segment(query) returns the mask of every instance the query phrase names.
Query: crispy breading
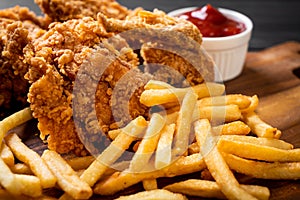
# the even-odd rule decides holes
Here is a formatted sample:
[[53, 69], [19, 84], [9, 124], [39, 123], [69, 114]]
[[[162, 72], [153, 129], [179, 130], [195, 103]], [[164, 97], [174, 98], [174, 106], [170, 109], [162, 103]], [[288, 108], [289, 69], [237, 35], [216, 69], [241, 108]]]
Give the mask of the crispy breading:
[[0, 118], [1, 118], [24, 107], [27, 102], [27, 95], [29, 86], [28, 82], [23, 78], [28, 69], [28, 64], [23, 62], [24, 57], [23, 50], [30, 41], [38, 37], [44, 33], [40, 26], [43, 22], [42, 18], [38, 17], [27, 8], [16, 6], [17, 7], [1, 10], [0, 11], [0, 83], [1, 81], [0, 90], [0, 109], [1, 107]]
[[120, 19], [124, 19], [130, 12], [130, 10], [113, 0], [35, 0], [35, 3], [37, 3], [43, 12], [49, 16], [53, 21], [57, 21], [61, 22], [66, 21], [72, 19], [77, 19], [85, 17], [91, 17], [96, 19], [97, 13], [100, 12], [104, 14], [109, 17]]
[[[205, 51], [201, 48], [202, 38], [201, 34], [197, 28], [191, 23], [179, 18], [169, 17], [162, 11], [156, 9], [152, 12], [141, 10], [123, 20], [108, 18], [104, 15], [100, 13], [98, 15], [99, 20], [103, 21], [105, 27], [109, 31], [120, 33], [124, 31], [135, 30], [127, 34], [122, 35], [128, 42], [130, 44], [141, 50], [140, 54], [146, 66], [146, 71], [152, 74], [159, 80], [168, 82], [173, 85], [180, 86], [196, 85], [204, 81], [212, 81], [214, 78], [214, 74], [213, 70], [214, 64], [211, 58], [206, 55]], [[138, 41], [140, 37], [140, 45]]]
[[[84, 143], [93, 142], [97, 141], [101, 146], [102, 138], [102, 134], [108, 131], [111, 125], [117, 122], [121, 126], [132, 118], [126, 120], [123, 116], [118, 116], [125, 105], [120, 105], [120, 100], [115, 104], [114, 108], [117, 112], [113, 117], [111, 106], [113, 103], [111, 98], [112, 94], [112, 90], [116, 87], [116, 83], [130, 70], [137, 67], [139, 62], [136, 54], [127, 45], [126, 41], [121, 38], [115, 38], [107, 40], [113, 33], [107, 33], [102, 24], [89, 17], [86, 18], [69, 20], [63, 23], [57, 22], [52, 24], [47, 32], [27, 47], [26, 60], [30, 65], [30, 69], [26, 77], [32, 83], [28, 97], [34, 115], [39, 121], [38, 126], [43, 138], [49, 135], [47, 139], [49, 148], [61, 153], [65, 153], [71, 151], [82, 155], [87, 154], [84, 147], [78, 136], [84, 135]], [[136, 93], [130, 100], [130, 108], [132, 117], [145, 114], [146, 108], [139, 103], [139, 98], [135, 97]], [[113, 60], [104, 71], [93, 63], [87, 63], [94, 55], [98, 63], [103, 63], [108, 56], [113, 56]], [[74, 119], [72, 107], [72, 94], [75, 81], [79, 84], [76, 94], [75, 102], [78, 108]], [[118, 98], [128, 91], [126, 81], [126, 85], [121, 86], [120, 94], [116, 94]], [[83, 64], [92, 67], [77, 74]], [[84, 126], [75, 127], [74, 120]], [[91, 146], [87, 148], [98, 151]], [[140, 75], [141, 80], [146, 78]], [[86, 94], [92, 95], [87, 98]], [[99, 73], [103, 76], [97, 77]], [[137, 75], [134, 80], [138, 80]], [[93, 88], [95, 84], [99, 86]], [[93, 115], [97, 117], [91, 119]], [[100, 132], [97, 127], [101, 128]], [[133, 85], [134, 81], [130, 81]]]
[[17, 5], [17, 6], [10, 8], [0, 10], [0, 18], [11, 19], [9, 20], [18, 21], [29, 23], [28, 22], [32, 25], [35, 25], [35, 27], [40, 27], [38, 28], [46, 29], [49, 24], [51, 21], [50, 19], [44, 16], [38, 16], [33, 12], [29, 10], [30, 9], [26, 7], [22, 7]]

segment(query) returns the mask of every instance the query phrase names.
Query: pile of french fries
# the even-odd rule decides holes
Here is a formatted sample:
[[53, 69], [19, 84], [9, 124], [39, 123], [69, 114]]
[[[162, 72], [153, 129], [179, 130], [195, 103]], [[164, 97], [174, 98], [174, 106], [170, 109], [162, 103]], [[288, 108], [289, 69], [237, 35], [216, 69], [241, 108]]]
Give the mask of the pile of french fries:
[[[65, 193], [58, 199], [88, 199], [93, 195], [113, 195], [131, 186], [141, 182], [145, 190], [132, 195], [122, 196], [117, 199], [187, 199], [187, 196], [197, 196], [206, 198], [235, 199], [269, 199], [271, 193], [267, 187], [255, 185], [244, 185], [239, 183], [235, 176], [236, 172], [260, 179], [300, 179], [300, 149], [294, 149], [293, 145], [280, 139], [281, 131], [262, 121], [255, 112], [258, 102], [257, 96], [247, 96], [238, 94], [224, 95], [225, 88], [223, 84], [211, 83], [205, 83], [187, 88], [175, 88], [163, 82], [151, 80], [146, 84], [145, 89], [140, 98], [140, 102], [150, 107], [157, 106], [161, 110], [153, 113], [148, 121], [140, 115], [123, 128], [110, 131], [107, 136], [113, 141], [101, 154], [96, 157], [91, 156], [70, 158], [65, 158], [52, 150], [45, 150], [41, 156], [27, 147], [14, 132], [6, 133], [11, 129], [31, 119], [31, 110], [27, 108], [7, 118], [0, 122], [0, 138], [1, 144], [0, 155], [0, 199], [18, 198], [25, 199], [52, 199], [42, 193], [46, 188], [60, 188]], [[174, 177], [174, 183], [160, 187], [157, 180], [162, 177]], [[176, 176], [200, 172], [195, 178], [177, 182]], [[119, 161], [125, 151], [133, 151], [132, 159]], [[210, 176], [201, 176], [201, 172], [206, 172]]]

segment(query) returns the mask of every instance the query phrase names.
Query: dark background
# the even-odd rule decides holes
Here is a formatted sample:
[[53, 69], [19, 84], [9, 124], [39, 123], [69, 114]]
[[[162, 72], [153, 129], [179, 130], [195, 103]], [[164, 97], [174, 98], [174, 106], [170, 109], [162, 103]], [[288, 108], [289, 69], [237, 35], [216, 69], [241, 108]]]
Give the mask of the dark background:
[[[251, 0], [247, 1], [243, 0], [118, 0], [118, 2], [130, 8], [142, 7], [147, 10], [153, 10], [154, 8], [158, 8], [167, 12], [179, 8], [193, 6], [202, 6], [208, 3], [212, 4], [215, 7], [219, 7], [228, 8], [242, 12], [251, 18], [254, 24], [254, 28], [251, 41], [249, 46], [250, 50], [260, 50], [283, 42], [292, 40], [300, 42], [300, 0]], [[18, 0], [0, 0], [0, 8], [5, 8], [14, 6], [18, 4], [19, 5], [27, 6], [32, 10], [39, 14], [41, 13], [38, 7], [34, 4], [32, 0], [16, 1]]]

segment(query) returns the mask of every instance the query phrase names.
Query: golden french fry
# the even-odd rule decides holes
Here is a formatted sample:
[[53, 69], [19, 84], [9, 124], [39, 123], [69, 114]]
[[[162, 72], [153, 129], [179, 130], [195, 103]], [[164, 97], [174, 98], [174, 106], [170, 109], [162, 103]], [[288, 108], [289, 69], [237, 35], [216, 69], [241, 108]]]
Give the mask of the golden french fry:
[[15, 133], [14, 133], [7, 135], [5, 138], [6, 143], [10, 148], [16, 157], [21, 161], [27, 164], [35, 175], [40, 179], [42, 187], [45, 188], [50, 188], [55, 186], [56, 182], [56, 178], [49, 169], [47, 165], [46, 164], [37, 153], [27, 147]]
[[100, 178], [111, 164], [113, 164], [123, 153], [130, 145], [135, 139], [137, 137], [146, 129], [147, 125], [147, 124], [146, 120], [142, 117], [137, 117], [137, 118], [130, 122], [127, 126], [122, 129], [122, 131], [112, 142], [96, 159], [84, 172], [80, 177], [83, 181], [87, 182], [89, 186], [93, 186]]
[[189, 91], [184, 98], [179, 113], [177, 120], [177, 126], [175, 131], [174, 144], [173, 150], [174, 155], [181, 155], [188, 151], [190, 131], [192, 123], [192, 116], [191, 111], [193, 111], [197, 100], [197, 96], [193, 91]]
[[212, 135], [210, 123], [207, 119], [202, 119], [204, 120], [199, 120], [195, 122], [194, 127], [195, 125], [195, 130], [196, 138], [197, 142], [200, 147], [200, 151], [203, 156], [208, 169], [215, 180], [219, 186], [223, 194], [229, 199], [257, 199], [239, 186], [240, 185], [229, 168], [221, 154], [218, 150], [215, 145], [215, 139], [213, 135]]
[[7, 191], [8, 190], [2, 189], [0, 186], [0, 199], [4, 199], [3, 200], [7, 199], [11, 199], [18, 198]]
[[[163, 188], [164, 189], [177, 193], [181, 193], [186, 195], [203, 197], [208, 198], [213, 198], [224, 199], [226, 198], [222, 192], [219, 186], [216, 182], [212, 181], [203, 180], [195, 179], [190, 179], [188, 180], [179, 182], [168, 185]], [[261, 200], [268, 200], [270, 195], [270, 190], [266, 187], [259, 186], [253, 185], [243, 185], [241, 184], [240, 186], [249, 193], [253, 195], [255, 197]]]
[[234, 121], [229, 123], [228, 123], [214, 127], [213, 128], [213, 132], [219, 133], [219, 135], [245, 135], [249, 134], [251, 130], [250, 127], [243, 122], [241, 121]]
[[252, 132], [258, 136], [258, 137], [273, 138], [279, 139], [281, 135], [281, 131], [276, 128], [273, 127], [262, 120], [260, 118], [256, 113], [252, 112], [242, 116], [242, 120], [251, 128]]
[[233, 105], [217, 106], [195, 107], [195, 109], [193, 113], [193, 118], [192, 116], [193, 121], [195, 121], [199, 119], [208, 119], [211, 121], [219, 121], [230, 122], [238, 120], [241, 118], [241, 112], [238, 107], [239, 106], [235, 105], [231, 104]]
[[9, 116], [1, 121], [0, 122], [0, 145], [1, 147], [1, 143], [5, 135], [9, 130], [14, 128], [32, 119], [32, 113], [30, 109], [31, 108], [26, 108]]
[[154, 80], [150, 80], [144, 87], [145, 90], [154, 89], [163, 89], [174, 88], [173, 86], [165, 82], [161, 81]]
[[[123, 161], [115, 163], [112, 165], [111, 166], [111, 171], [115, 170], [114, 171], [114, 172], [117, 171], [123, 171], [129, 168], [130, 162], [128, 159], [127, 161]], [[111, 172], [110, 175], [112, 174]]]
[[15, 162], [13, 153], [12, 152], [9, 148], [5, 143], [2, 143], [1, 147], [0, 148], [0, 156], [3, 160], [8, 166], [14, 166], [14, 162]]
[[145, 164], [146, 166], [150, 159], [157, 146], [157, 144], [161, 134], [161, 130], [162, 130], [165, 124], [165, 119], [160, 115], [156, 113], [154, 113], [151, 117], [148, 127], [144, 136], [139, 145], [137, 150], [132, 159], [130, 163], [129, 170], [132, 172], [141, 172], [144, 168], [145, 170]]
[[172, 112], [174, 113], [167, 114], [166, 117], [166, 124], [171, 124], [176, 123], [177, 117], [178, 119], [178, 114], [180, 113], [176, 112]]
[[241, 109], [241, 112], [244, 114], [254, 112], [258, 105], [259, 101], [259, 100], [257, 96], [258, 95], [253, 95], [255, 96], [249, 97], [249, 99], [251, 102], [251, 103], [247, 108]]
[[253, 159], [257, 160], [273, 162], [300, 162], [300, 149], [296, 149], [286, 150], [281, 149], [268, 146], [265, 146], [251, 143], [221, 139], [218, 143], [218, 148], [223, 151], [230, 154], [233, 154], [237, 156], [249, 159]]
[[178, 101], [176, 102], [167, 103], [160, 105], [165, 109], [167, 110], [172, 109], [170, 110], [174, 109], [177, 109], [177, 107], [179, 111], [180, 106], [180, 102]]
[[222, 135], [220, 138], [220, 140], [225, 140], [242, 142], [249, 143], [257, 145], [260, 145], [272, 147], [280, 149], [288, 150], [293, 149], [293, 145], [282, 140], [271, 138], [259, 138], [251, 136], [233, 135]]
[[42, 188], [41, 184], [40, 179], [35, 176], [30, 175], [16, 174], [15, 176], [17, 183], [18, 181], [19, 189], [20, 189], [22, 194], [32, 197], [38, 197], [42, 195]]
[[16, 174], [20, 174], [33, 175], [33, 173], [28, 165], [27, 165], [23, 163], [18, 163], [12, 166], [9, 166], [12, 172]]
[[197, 142], [193, 142], [195, 143], [190, 144], [188, 149], [189, 155], [192, 154], [199, 153], [200, 152], [200, 148]]
[[5, 190], [0, 188], [0, 199], [3, 200], [12, 200], [16, 199], [29, 200], [57, 200], [56, 198], [44, 195], [43, 195], [36, 197], [33, 198], [29, 196], [23, 195], [16, 195], [18, 196], [10, 194], [9, 192]]
[[78, 177], [76, 173], [71, 167], [59, 154], [54, 151], [47, 150], [43, 152], [42, 159], [46, 162], [48, 166], [56, 177], [57, 177], [57, 182], [61, 189], [64, 191], [73, 198], [76, 199], [87, 199], [91, 197], [93, 193], [93, 192], [89, 185]]
[[113, 140], [120, 134], [122, 130], [120, 129], [114, 129], [116, 130], [112, 130], [108, 131], [108, 135], [111, 140]]
[[250, 99], [247, 96], [239, 94], [229, 94], [231, 95], [218, 96], [212, 97], [208, 97], [198, 100], [198, 102], [197, 102], [199, 107], [208, 106], [223, 106], [233, 104], [238, 106], [240, 110], [241, 109], [245, 109], [249, 107], [251, 103]]
[[155, 158], [155, 168], [158, 169], [164, 168], [170, 164], [172, 159], [172, 144], [175, 128], [175, 124], [169, 124], [171, 125], [166, 125], [163, 129], [161, 133], [161, 136], [158, 142]]
[[0, 156], [0, 185], [4, 187], [8, 192], [14, 195], [19, 195], [21, 194], [21, 190], [20, 189], [19, 184], [16, 179], [15, 174], [13, 174], [9, 168], [2, 159]]
[[276, 180], [282, 179], [289, 180], [300, 179], [300, 162], [286, 162], [282, 163], [278, 162], [271, 163], [255, 161], [246, 159], [230, 154], [223, 153], [223, 156], [226, 161], [231, 169], [243, 174], [248, 175], [255, 178], [266, 179], [278, 179]]
[[137, 200], [135, 199], [144, 200], [148, 200], [152, 199], [159, 200], [164, 200], [168, 199], [177, 200], [187, 200], [187, 199], [184, 195], [176, 193], [173, 193], [169, 191], [161, 189], [157, 189], [155, 190], [147, 191], [143, 191], [138, 193], [126, 196], [122, 196], [116, 199], [117, 200]]
[[191, 90], [191, 89], [197, 94], [198, 98], [202, 98], [205, 97], [222, 95], [224, 93], [225, 89], [224, 85], [215, 83], [206, 83], [204, 84], [200, 84], [192, 87], [186, 88], [179, 88], [157, 89], [152, 89], [146, 90], [141, 94], [140, 101], [143, 104], [147, 106], [151, 106], [164, 104], [174, 102], [179, 102], [183, 99], [187, 92]]
[[88, 168], [88, 167], [95, 159], [95, 157], [93, 156], [87, 156], [83, 157], [75, 157], [70, 159], [66, 159], [66, 161], [72, 168], [72, 169], [76, 171], [79, 170]]
[[147, 179], [142, 181], [144, 189], [147, 190], [153, 190], [158, 189], [157, 182], [157, 180], [155, 179]]
[[162, 177], [172, 177], [195, 172], [203, 170], [206, 166], [200, 154], [194, 154], [189, 156], [184, 157], [180, 157], [175, 161], [168, 166], [160, 170], [144, 173], [130, 173], [127, 171], [120, 172], [116, 172], [111, 176], [105, 179], [101, 180], [95, 185], [94, 189], [94, 193], [102, 195], [111, 195], [133, 185], [147, 179], [154, 179]]

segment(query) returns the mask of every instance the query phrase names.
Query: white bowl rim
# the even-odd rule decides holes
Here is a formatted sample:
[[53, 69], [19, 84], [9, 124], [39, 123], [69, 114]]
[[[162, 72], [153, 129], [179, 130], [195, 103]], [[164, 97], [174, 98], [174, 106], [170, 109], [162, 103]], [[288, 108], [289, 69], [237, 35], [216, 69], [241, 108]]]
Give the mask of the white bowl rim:
[[[240, 33], [234, 35], [221, 37], [202, 37], [204, 41], [218, 41], [231, 40], [236, 38], [243, 37], [251, 32], [253, 28], [253, 24], [250, 18], [244, 14], [241, 13], [237, 11], [225, 8], [217, 8], [220, 12], [231, 19], [233, 19], [229, 16], [235, 16], [234, 20], [238, 20], [240, 22], [244, 23], [246, 27], [246, 30]], [[186, 7], [184, 8], [180, 8], [172, 11], [168, 13], [169, 16], [173, 16], [173, 17], [179, 14], [193, 10], [199, 7]]]

